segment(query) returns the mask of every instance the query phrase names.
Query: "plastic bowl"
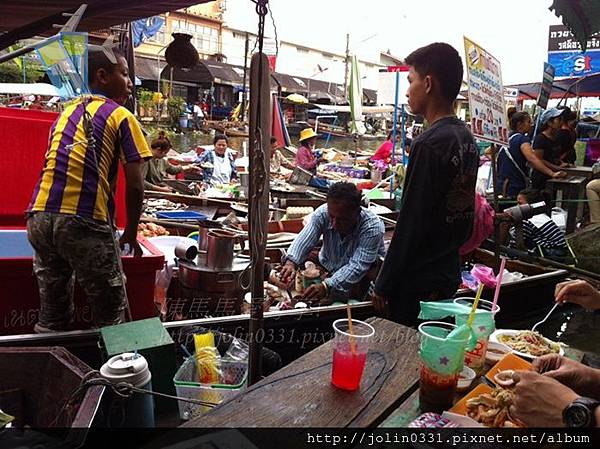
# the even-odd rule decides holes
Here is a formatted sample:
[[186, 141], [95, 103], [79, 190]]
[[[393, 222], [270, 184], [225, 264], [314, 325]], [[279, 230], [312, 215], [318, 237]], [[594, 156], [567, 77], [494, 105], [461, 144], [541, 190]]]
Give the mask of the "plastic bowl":
[[457, 392], [463, 392], [468, 390], [476, 376], [476, 374], [474, 370], [466, 366], [464, 366], [462, 371], [459, 373], [459, 377], [457, 385]]

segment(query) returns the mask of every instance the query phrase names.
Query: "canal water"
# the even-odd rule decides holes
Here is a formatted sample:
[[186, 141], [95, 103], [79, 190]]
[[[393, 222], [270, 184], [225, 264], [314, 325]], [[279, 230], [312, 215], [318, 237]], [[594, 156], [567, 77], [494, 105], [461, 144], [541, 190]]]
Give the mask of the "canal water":
[[[199, 145], [209, 145], [213, 143], [214, 134], [207, 134], [200, 132], [187, 132], [185, 133], [168, 133], [168, 136], [175, 150], [179, 152], [186, 152], [194, 148]], [[355, 150], [356, 148], [369, 152], [375, 152], [379, 146], [383, 143], [384, 139], [374, 140], [365, 140], [361, 141], [356, 144], [351, 138], [332, 138], [328, 142], [326, 138], [318, 138], [316, 145], [317, 148], [329, 148], [333, 147], [339, 150], [344, 151]], [[229, 147], [237, 151], [241, 151], [245, 141], [247, 146], [248, 139], [239, 137], [228, 137]], [[146, 130], [150, 133], [149, 137], [150, 141], [158, 135], [158, 129], [153, 127], [145, 126]], [[297, 147], [299, 146], [297, 138], [292, 137], [292, 144]]]

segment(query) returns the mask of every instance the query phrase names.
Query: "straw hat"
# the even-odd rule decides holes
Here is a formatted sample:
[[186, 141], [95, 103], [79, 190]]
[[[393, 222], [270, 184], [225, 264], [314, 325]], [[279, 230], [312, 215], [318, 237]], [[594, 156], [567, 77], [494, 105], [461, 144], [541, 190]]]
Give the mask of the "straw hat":
[[307, 129], [303, 129], [300, 133], [299, 141], [303, 141], [309, 139], [313, 137], [317, 137], [318, 136], [312, 128], [305, 128]]

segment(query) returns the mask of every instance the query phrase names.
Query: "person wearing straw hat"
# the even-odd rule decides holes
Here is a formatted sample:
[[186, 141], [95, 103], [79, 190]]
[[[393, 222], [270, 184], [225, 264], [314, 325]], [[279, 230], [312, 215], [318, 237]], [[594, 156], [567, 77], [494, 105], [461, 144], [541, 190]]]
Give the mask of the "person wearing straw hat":
[[317, 136], [318, 136], [312, 128], [305, 128], [300, 133], [299, 141], [301, 145], [298, 149], [296, 154], [295, 165], [313, 174], [316, 174], [318, 165], [320, 161], [313, 152], [315, 145]]

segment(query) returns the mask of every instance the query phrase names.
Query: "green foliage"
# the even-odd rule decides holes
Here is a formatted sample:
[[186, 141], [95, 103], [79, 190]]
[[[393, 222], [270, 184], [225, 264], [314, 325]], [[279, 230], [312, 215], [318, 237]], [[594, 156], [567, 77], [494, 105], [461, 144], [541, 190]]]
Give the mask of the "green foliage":
[[153, 100], [153, 96], [154, 92], [147, 89], [140, 88], [137, 92], [138, 94], [138, 98], [140, 106], [145, 108], [149, 108], [153, 106], [154, 105]]
[[[9, 61], [4, 63], [0, 64], [0, 82], [5, 83], [23, 83], [23, 76], [22, 69], [13, 61]], [[44, 70], [38, 65], [27, 62], [25, 71], [26, 73], [26, 79], [28, 83], [35, 82], [44, 75]]]
[[171, 125], [177, 127], [179, 124], [179, 118], [185, 110], [185, 99], [181, 97], [175, 96], [169, 98], [167, 105], [168, 113], [170, 119]]

